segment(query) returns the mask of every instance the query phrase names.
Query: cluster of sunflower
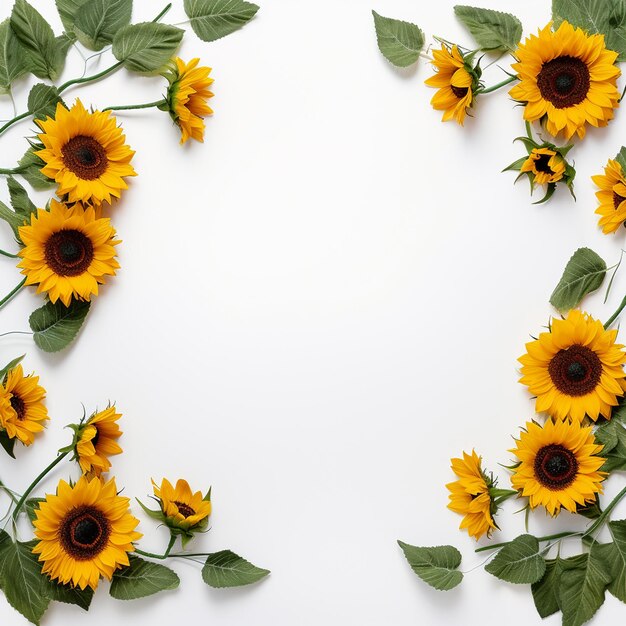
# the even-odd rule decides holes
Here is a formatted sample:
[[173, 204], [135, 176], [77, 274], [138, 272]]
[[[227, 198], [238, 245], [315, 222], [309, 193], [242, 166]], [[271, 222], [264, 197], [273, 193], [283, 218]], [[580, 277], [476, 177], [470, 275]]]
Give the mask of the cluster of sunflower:
[[[87, 610], [101, 579], [111, 581], [110, 592], [113, 597], [128, 600], [179, 587], [180, 580], [173, 570], [152, 561], [173, 558], [206, 558], [202, 572], [204, 582], [215, 587], [230, 587], [254, 583], [270, 572], [254, 566], [229, 550], [212, 553], [171, 552], [179, 536], [183, 550], [196, 533], [206, 533], [211, 512], [211, 492], [192, 491], [186, 480], [178, 479], [174, 485], [164, 478], [159, 485], [153, 481], [153, 497], [157, 509], [150, 509], [138, 500], [144, 512], [169, 528], [170, 538], [163, 554], [142, 551], [136, 543], [144, 536], [136, 530], [140, 521], [130, 512], [130, 499], [119, 495], [115, 479], [105, 476], [111, 468], [110, 456], [123, 453], [118, 441], [122, 433], [118, 424], [121, 414], [112, 405], [68, 426], [73, 432], [72, 440], [20, 495], [0, 480], [0, 492], [8, 495], [8, 508], [2, 519], [11, 524], [12, 536], [5, 530], [0, 530], [0, 586], [10, 604], [30, 621], [37, 624], [52, 600], [75, 604]], [[5, 443], [18, 441], [29, 447], [49, 417], [44, 403], [46, 393], [37, 376], [25, 374], [17, 358], [0, 371], [0, 437], [7, 452], [14, 457], [13, 446]], [[77, 462], [80, 472], [77, 480], [59, 480], [54, 492], [42, 497], [32, 497], [32, 493], [48, 474], [66, 458]], [[20, 542], [18, 527], [22, 515], [29, 516], [34, 539]], [[28, 579], [28, 589], [22, 584]]]

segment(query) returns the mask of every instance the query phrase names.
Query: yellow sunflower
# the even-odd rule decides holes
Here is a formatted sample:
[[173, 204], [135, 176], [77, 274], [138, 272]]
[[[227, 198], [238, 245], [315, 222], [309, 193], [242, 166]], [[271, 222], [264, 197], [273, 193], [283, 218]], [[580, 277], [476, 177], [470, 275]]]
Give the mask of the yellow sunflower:
[[463, 451], [463, 458], [451, 458], [451, 468], [460, 480], [445, 485], [450, 492], [448, 508], [464, 516], [459, 528], [467, 530], [468, 534], [477, 540], [485, 534], [489, 535], [497, 527], [493, 518], [496, 509], [490, 494], [490, 489], [493, 485], [493, 481], [488, 481], [481, 467], [481, 458], [473, 450], [471, 456]]
[[576, 133], [580, 138], [584, 137], [587, 123], [595, 127], [607, 125], [618, 105], [619, 95], [616, 84], [620, 71], [615, 64], [619, 54], [605, 48], [604, 36], [600, 34], [588, 35], [582, 30], [564, 21], [554, 33], [550, 23], [536, 36], [532, 35], [514, 52], [518, 62], [512, 65], [520, 81], [509, 92], [512, 98], [525, 104], [524, 119], [531, 121], [545, 119], [548, 132], [555, 136], [561, 133], [568, 139]]
[[565, 172], [566, 166], [561, 156], [555, 151], [548, 148], [534, 148], [527, 159], [520, 168], [520, 173], [525, 173], [529, 172], [533, 174], [535, 183], [540, 184], [556, 183], [562, 179]]
[[519, 491], [521, 496], [529, 497], [530, 507], [544, 506], [550, 515], [556, 516], [563, 507], [574, 514], [578, 507], [583, 507], [594, 502], [598, 493], [603, 493], [601, 484], [607, 473], [598, 471], [607, 459], [597, 456], [604, 446], [596, 444], [591, 426], [583, 427], [580, 423], [567, 420], [548, 420], [543, 427], [534, 422], [528, 422], [517, 441], [517, 447], [512, 451], [520, 462], [511, 479], [513, 487]]
[[608, 234], [616, 231], [620, 226], [626, 222], [626, 180], [621, 165], [616, 161], [610, 159], [604, 169], [604, 175], [597, 175], [592, 177], [593, 182], [601, 189], [595, 194], [601, 205], [594, 211], [601, 216], [598, 223], [602, 229], [603, 233]]
[[596, 422], [600, 414], [610, 420], [612, 407], [618, 405], [618, 398], [624, 395], [626, 384], [623, 366], [626, 361], [626, 355], [621, 344], [616, 344], [617, 330], [605, 331], [601, 322], [578, 310], [571, 310], [566, 319], [553, 319], [550, 331], [541, 333], [538, 339], [526, 344], [527, 353], [518, 359], [522, 363], [520, 383], [528, 386], [530, 392], [536, 396], [536, 412], [545, 412], [557, 419], [568, 417], [580, 422], [586, 415]]
[[61, 479], [55, 496], [48, 494], [37, 510], [34, 525], [36, 538], [40, 540], [33, 549], [33, 553], [39, 556], [39, 561], [43, 562], [42, 572], [61, 583], [84, 589], [88, 586], [95, 590], [101, 576], [110, 580], [115, 570], [129, 565], [128, 553], [135, 550], [132, 542], [138, 540], [143, 534], [134, 531], [139, 522], [129, 511], [129, 498], [118, 496], [114, 478], [106, 483], [99, 478], [87, 479], [83, 475], [73, 487]]
[[455, 44], [451, 49], [443, 44], [441, 50], [433, 50], [434, 59], [432, 63], [437, 69], [435, 75], [426, 80], [424, 84], [439, 89], [430, 102], [434, 109], [444, 111], [442, 121], [447, 121], [454, 118], [458, 124], [463, 125], [467, 110], [473, 105], [473, 91], [476, 79], [470, 67]]
[[89, 301], [92, 295], [98, 295], [99, 284], [103, 284], [107, 275], [114, 275], [120, 266], [117, 261], [115, 247], [121, 241], [115, 239], [116, 233], [108, 218], [97, 218], [93, 207], [83, 208], [79, 203], [69, 208], [53, 199], [50, 203], [50, 210], [39, 209], [31, 215], [31, 224], [19, 227], [19, 234], [24, 246], [18, 254], [23, 260], [18, 264], [26, 278], [26, 285], [37, 285], [37, 293], [47, 292], [51, 302], [61, 301], [68, 307], [73, 298]]
[[173, 121], [179, 126], [181, 133], [181, 144], [192, 138], [202, 143], [205, 126], [202, 118], [213, 113], [212, 109], [205, 102], [214, 95], [208, 88], [214, 81], [208, 76], [212, 68], [206, 67], [198, 67], [199, 58], [194, 58], [187, 64], [179, 58], [175, 58], [170, 72], [166, 76], [170, 84], [166, 95], [167, 108]]
[[46, 408], [43, 403], [46, 393], [45, 389], [38, 384], [40, 378], [34, 375], [24, 376], [22, 365], [18, 365], [8, 372], [4, 384], [0, 386], [0, 426], [6, 431], [9, 438], [17, 438], [25, 445], [31, 445], [34, 440], [34, 435], [44, 429], [44, 422], [49, 419]]
[[163, 479], [159, 487], [153, 482], [154, 496], [159, 500], [162, 512], [165, 517], [165, 523], [171, 528], [189, 532], [206, 527], [211, 510], [210, 494], [203, 497], [201, 491], [193, 492], [186, 480], [182, 479], [177, 480], [175, 489], [167, 479]]
[[105, 410], [92, 415], [80, 430], [75, 449], [75, 454], [84, 475], [88, 473], [98, 476], [110, 469], [111, 465], [108, 457], [113, 455], [120, 454], [122, 450], [117, 441], [123, 433], [116, 422], [122, 416], [116, 412], [115, 406], [111, 406]]
[[78, 99], [69, 111], [62, 103], [58, 103], [54, 118], [49, 117], [45, 120], [35, 120], [44, 132], [38, 135], [45, 147], [35, 153], [46, 163], [41, 172], [58, 183], [58, 196], [67, 196], [69, 202], [79, 201], [92, 204], [111, 203], [113, 197], [119, 198], [122, 190], [128, 188], [123, 177], [137, 175], [130, 163], [134, 153], [125, 143], [125, 138], [120, 127], [116, 127], [116, 119], [110, 115], [110, 111], [89, 113]]

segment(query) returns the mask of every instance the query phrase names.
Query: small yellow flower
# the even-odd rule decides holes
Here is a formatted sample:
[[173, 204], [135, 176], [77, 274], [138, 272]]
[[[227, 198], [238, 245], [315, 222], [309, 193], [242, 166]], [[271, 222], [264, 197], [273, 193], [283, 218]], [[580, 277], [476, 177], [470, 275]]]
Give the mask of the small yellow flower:
[[83, 473], [98, 476], [110, 469], [111, 465], [108, 457], [123, 452], [117, 441], [122, 434], [117, 423], [121, 415], [116, 412], [115, 406], [111, 406], [105, 410], [94, 414], [88, 420], [78, 431], [78, 440], [75, 447], [75, 454]]
[[601, 205], [596, 209], [595, 213], [601, 216], [598, 223], [602, 229], [603, 233], [608, 234], [616, 231], [620, 226], [626, 222], [626, 178], [619, 162], [615, 160], [609, 160], [604, 169], [604, 175], [597, 175], [592, 177], [593, 182], [599, 187], [599, 191], [595, 193]]
[[534, 183], [541, 184], [556, 183], [562, 179], [566, 168], [565, 164], [561, 156], [555, 151], [548, 148], [533, 148], [528, 158], [521, 167], [520, 172], [523, 173], [531, 172], [534, 176]]
[[175, 489], [167, 479], [163, 479], [160, 486], [153, 482], [153, 488], [155, 496], [159, 501], [167, 525], [171, 528], [189, 532], [206, 528], [211, 510], [210, 493], [203, 497], [200, 491], [193, 493], [187, 481], [180, 479], [176, 482]]

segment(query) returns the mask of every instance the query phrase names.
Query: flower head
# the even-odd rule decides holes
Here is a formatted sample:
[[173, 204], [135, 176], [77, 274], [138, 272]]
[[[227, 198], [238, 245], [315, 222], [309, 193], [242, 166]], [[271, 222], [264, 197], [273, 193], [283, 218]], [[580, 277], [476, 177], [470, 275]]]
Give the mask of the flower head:
[[139, 522], [129, 511], [128, 498], [118, 496], [114, 478], [106, 483], [98, 478], [88, 479], [83, 475], [73, 487], [61, 479], [55, 495], [48, 494], [35, 512], [36, 518], [33, 523], [36, 537], [39, 541], [33, 549], [33, 553], [39, 556], [39, 561], [43, 562], [42, 572], [49, 575], [52, 580], [84, 589], [88, 586], [95, 590], [101, 576], [110, 580], [116, 570], [129, 564], [128, 553], [135, 549], [132, 543], [143, 535], [134, 530]]
[[601, 482], [607, 477], [605, 473], [599, 471], [606, 459], [596, 455], [602, 450], [602, 446], [596, 443], [591, 426], [583, 427], [580, 423], [567, 420], [548, 420], [543, 427], [534, 422], [527, 422], [526, 429], [521, 432], [515, 449], [511, 450], [519, 461], [511, 480], [513, 487], [519, 491], [521, 496], [529, 497], [529, 507], [544, 506], [549, 514], [553, 516], [557, 515], [563, 507], [574, 514], [578, 508], [595, 502], [597, 493], [602, 493]]
[[553, 319], [550, 331], [541, 333], [537, 339], [526, 344], [527, 353], [518, 359], [522, 363], [520, 383], [528, 386], [530, 392], [536, 396], [536, 412], [546, 412], [557, 420], [569, 417], [580, 423], [586, 415], [595, 421], [601, 415], [609, 420], [612, 409], [626, 390], [626, 375], [622, 367], [626, 362], [626, 355], [621, 344], [616, 344], [617, 330], [606, 331], [601, 322], [578, 310], [571, 310], [566, 319]]
[[119, 198], [122, 190], [128, 189], [124, 177], [137, 175], [130, 163], [134, 153], [125, 142], [125, 138], [110, 111], [89, 113], [78, 99], [69, 111], [62, 103], [58, 103], [54, 118], [49, 117], [45, 120], [36, 120], [43, 132], [38, 136], [45, 148], [34, 153], [46, 163], [41, 172], [59, 184], [57, 193], [61, 197], [66, 195], [69, 202], [81, 202], [99, 205], [104, 202], [111, 203], [113, 198]]
[[442, 48], [433, 52], [434, 58], [432, 62], [437, 71], [434, 75], [425, 81], [426, 85], [437, 88], [437, 92], [430, 102], [434, 109], [444, 111], [442, 121], [447, 121], [454, 118], [458, 124], [463, 125], [468, 109], [473, 105], [475, 92], [478, 87], [481, 73], [478, 65], [472, 67], [468, 58], [463, 56], [455, 44], [450, 48], [442, 43]]
[[179, 58], [173, 60], [170, 71], [164, 76], [169, 80], [169, 85], [166, 98], [166, 109], [175, 123], [179, 126], [181, 133], [181, 144], [192, 138], [203, 143], [205, 125], [202, 118], [213, 113], [212, 109], [206, 103], [209, 98], [213, 97], [213, 93], [207, 88], [214, 82], [209, 76], [211, 68], [207, 67], [198, 67], [199, 59], [195, 57], [187, 64]]
[[615, 65], [618, 54], [606, 48], [604, 36], [600, 34], [587, 35], [583, 30], [564, 21], [554, 33], [550, 23], [536, 35], [532, 35], [514, 52], [518, 62], [511, 66], [517, 72], [520, 82], [510, 90], [511, 97], [524, 104], [524, 119], [530, 121], [545, 120], [547, 131], [554, 136], [562, 134], [568, 139], [576, 134], [581, 138], [585, 136], [586, 124], [594, 126], [606, 126], [618, 105], [619, 95], [616, 84], [620, 71]]
[[111, 465], [108, 457], [123, 452], [117, 441], [122, 434], [117, 423], [121, 415], [116, 412], [115, 406], [110, 406], [105, 410], [95, 413], [82, 425], [74, 426], [77, 434], [74, 450], [75, 457], [78, 461], [83, 473], [98, 476], [110, 469]]
[[25, 445], [33, 444], [35, 434], [42, 431], [44, 427], [44, 423], [48, 418], [47, 410], [43, 402], [46, 390], [38, 384], [40, 378], [34, 375], [24, 376], [22, 365], [18, 365], [8, 371], [4, 381], [0, 386], [0, 427], [4, 429], [10, 439], [16, 438]]
[[592, 177], [593, 182], [599, 187], [596, 196], [601, 205], [594, 212], [601, 216], [598, 223], [604, 233], [608, 234], [617, 231], [620, 225], [626, 223], [626, 175], [619, 161], [610, 159], [604, 169], [604, 175], [597, 175]]
[[69, 306], [72, 298], [89, 301], [92, 295], [98, 295], [99, 285], [105, 283], [105, 276], [115, 275], [119, 265], [116, 259], [115, 246], [121, 242], [116, 239], [116, 230], [111, 226], [109, 218], [97, 218], [93, 207], [83, 208], [79, 203], [70, 208], [52, 198], [49, 210], [39, 209], [31, 215], [30, 225], [20, 226], [19, 233], [24, 246], [18, 254], [22, 259], [18, 265], [26, 277], [26, 285], [37, 285], [37, 293], [46, 292], [52, 303], [61, 300], [65, 306]]
[[492, 498], [490, 491], [496, 485], [493, 477], [488, 478], [481, 468], [481, 458], [473, 450], [471, 456], [463, 451], [463, 458], [451, 458], [451, 468], [459, 479], [446, 485], [450, 492], [448, 508], [464, 516], [459, 529], [467, 529], [468, 534], [477, 540], [485, 534], [489, 535], [497, 526], [494, 520], [494, 516], [497, 511], [497, 505]]

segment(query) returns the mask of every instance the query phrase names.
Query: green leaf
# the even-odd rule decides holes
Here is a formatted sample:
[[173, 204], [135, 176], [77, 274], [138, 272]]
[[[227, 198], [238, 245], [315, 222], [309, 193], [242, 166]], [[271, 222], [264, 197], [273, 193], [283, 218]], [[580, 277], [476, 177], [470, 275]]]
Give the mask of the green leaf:
[[12, 230], [17, 241], [21, 243], [21, 240], [19, 234], [19, 227], [24, 225], [25, 220], [24, 217], [16, 213], [7, 206], [2, 202], [0, 200], [0, 218], [8, 223]]
[[424, 33], [417, 25], [407, 22], [384, 17], [372, 10], [379, 49], [384, 56], [394, 65], [400, 67], [406, 67], [416, 62], [424, 44]]
[[608, 525], [613, 539], [613, 544], [604, 544], [611, 547], [608, 548], [608, 554], [605, 553], [606, 559], [609, 564], [610, 571], [612, 579], [608, 587], [610, 593], [623, 602], [626, 602], [626, 520], [619, 520], [617, 521], [610, 521]]
[[594, 542], [589, 553], [580, 555], [577, 561], [569, 559], [563, 562], [564, 569], [561, 575], [559, 590], [559, 602], [563, 615], [562, 622], [563, 626], [579, 626], [592, 618], [604, 601], [606, 587], [611, 581], [611, 576], [605, 561], [602, 557], [602, 550], [598, 544]]
[[54, 117], [56, 112], [56, 107], [57, 103], [62, 102], [61, 98], [56, 87], [40, 83], [33, 86], [28, 97], [28, 109], [35, 120], [40, 119], [44, 120], [48, 117]]
[[45, 20], [26, 0], [16, 0], [10, 18], [10, 25], [20, 43], [26, 52], [29, 70], [39, 78], [45, 78], [55, 81], [58, 77], [63, 67], [64, 61], [64, 55], [49, 24]]
[[152, 595], [162, 591], [176, 589], [180, 583], [178, 575], [172, 570], [162, 565], [146, 561], [134, 556], [129, 556], [130, 565], [116, 572], [113, 576], [110, 589], [110, 596], [120, 600], [130, 600]]
[[9, 18], [0, 23], [0, 94], [4, 94], [9, 93], [11, 85], [15, 80], [28, 72], [29, 70], [24, 51], [21, 47], [17, 38], [11, 28]]
[[449, 590], [457, 586], [463, 580], [463, 574], [458, 569], [462, 558], [460, 553], [454, 546], [419, 547], [410, 545], [398, 540], [398, 544], [403, 551], [406, 558], [414, 572], [426, 583], [439, 590]]
[[5, 430], [0, 429], [0, 446], [13, 458], [15, 458], [14, 447], [16, 442], [16, 438], [10, 438]]
[[626, 469], [626, 431], [623, 426], [618, 417], [614, 416], [609, 423], [604, 424], [595, 431], [595, 437], [606, 447], [598, 454], [607, 459], [601, 468], [601, 471], [608, 472]]
[[454, 9], [456, 15], [459, 19], [468, 29], [481, 49], [485, 51], [498, 50], [503, 52], [514, 51], [520, 41], [522, 34], [522, 25], [519, 19], [511, 14], [489, 9], [484, 9], [461, 5], [456, 5]]
[[576, 513], [588, 519], [597, 519], [602, 513], [598, 496], [596, 493], [595, 499], [590, 503], [584, 506], [577, 505]]
[[626, 147], [622, 146], [618, 154], [616, 155], [615, 159], [619, 164], [622, 169], [623, 172], [626, 172]]
[[599, 33], [604, 34], [607, 47], [619, 53], [619, 60], [624, 60], [626, 56], [626, 2], [622, 0], [552, 0], [552, 12], [554, 24], [554, 28], [558, 28], [563, 21], [568, 21], [573, 25], [581, 28], [591, 34]]
[[40, 146], [31, 146], [19, 161], [20, 167], [26, 169], [21, 169], [20, 174], [35, 190], [45, 190], [56, 185], [56, 182], [46, 176], [41, 172], [41, 168], [45, 166], [42, 159], [34, 153], [43, 148], [43, 145]]
[[202, 578], [207, 585], [217, 588], [234, 587], [246, 585], [254, 583], [266, 577], [270, 572], [269, 570], [258, 568], [246, 560], [229, 550], [225, 550], [209, 555], [202, 570]]
[[74, 27], [75, 16], [81, 6], [87, 2], [87, 0], [55, 0], [56, 5], [63, 25], [67, 32], [72, 32]]
[[561, 278], [550, 298], [550, 302], [557, 310], [566, 311], [576, 307], [586, 295], [598, 289], [601, 285], [606, 274], [607, 266], [603, 259], [592, 250], [588, 248], [579, 248], [572, 256], [568, 262]]
[[60, 300], [55, 303], [48, 302], [43, 306], [32, 313], [29, 318], [29, 324], [34, 333], [33, 338], [37, 346], [45, 352], [56, 352], [65, 348], [73, 341], [82, 325], [89, 310], [90, 303], [72, 300], [68, 308]]
[[16, 367], [23, 359], [25, 356], [25, 354], [11, 360], [7, 365], [0, 369], [0, 384], [4, 382], [5, 377], [9, 371]]
[[258, 5], [242, 0], [184, 0], [184, 10], [196, 35], [205, 42], [211, 42], [230, 34], [243, 26], [252, 19], [259, 9]]
[[50, 600], [45, 593], [46, 579], [41, 573], [41, 566], [36, 555], [32, 554], [32, 542], [26, 543], [14, 542], [6, 538], [4, 533], [0, 538], [0, 585], [9, 603], [14, 608], [31, 622], [38, 625], [49, 604]]
[[623, 429], [618, 420], [613, 420], [614, 419], [606, 422], [597, 428], [594, 433], [594, 436], [597, 442], [603, 445], [603, 448], [600, 454], [604, 456], [614, 449], [617, 445], [619, 440], [619, 429]]
[[79, 41], [87, 48], [96, 51], [100, 50], [106, 45], [112, 42], [117, 31], [130, 23], [132, 11], [132, 0], [89, 0], [79, 7], [74, 16], [74, 31]]
[[542, 578], [531, 586], [535, 606], [540, 616], [544, 618], [555, 613], [560, 610], [559, 599], [559, 591], [560, 579], [563, 568], [563, 560], [557, 557], [556, 559], [552, 559], [546, 560], [546, 567], [545, 572]]
[[184, 34], [183, 30], [168, 25], [156, 23], [142, 23], [123, 27], [116, 34], [113, 40], [112, 52], [117, 59], [122, 62], [127, 70], [140, 73], [152, 73], [157, 72], [167, 64], [176, 51]]
[[25, 510], [32, 524], [37, 518], [36, 513], [38, 509], [41, 502], [45, 502], [45, 498], [38, 497], [36, 498], [31, 498], [27, 500], [24, 505]]
[[32, 213], [36, 213], [37, 209], [36, 207], [29, 198], [27, 192], [21, 184], [11, 176], [8, 176], [7, 181], [11, 202], [13, 209], [18, 216], [22, 217], [25, 221], [30, 222], [30, 217]]
[[517, 584], [530, 584], [540, 581], [545, 572], [546, 566], [545, 561], [539, 552], [539, 543], [534, 536], [524, 533], [503, 547], [485, 568], [491, 574], [505, 581]]
[[48, 579], [45, 589], [46, 595], [52, 600], [63, 603], [76, 605], [88, 612], [94, 593], [94, 591], [88, 586], [82, 590], [78, 587], [71, 587], [70, 585], [60, 584]]

